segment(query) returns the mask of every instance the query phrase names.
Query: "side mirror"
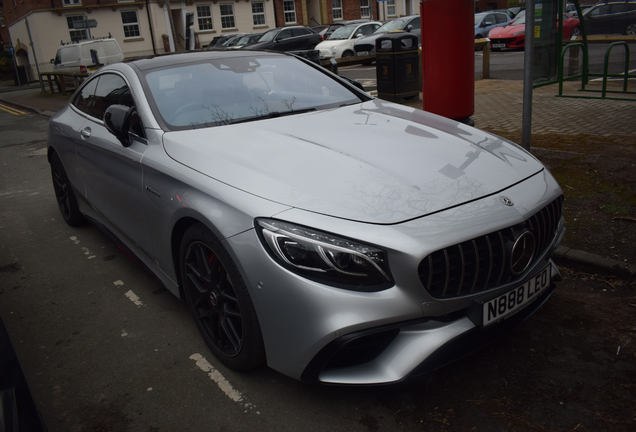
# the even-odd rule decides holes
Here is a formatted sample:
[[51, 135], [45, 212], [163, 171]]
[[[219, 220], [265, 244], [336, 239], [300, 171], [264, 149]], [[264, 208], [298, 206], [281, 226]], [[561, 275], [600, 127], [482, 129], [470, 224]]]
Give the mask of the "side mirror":
[[413, 25], [409, 24], [406, 29], [407, 32], [409, 32], [413, 29]]
[[129, 138], [129, 131], [131, 118], [134, 108], [123, 105], [114, 104], [108, 107], [104, 115], [104, 122], [106, 127], [109, 132], [116, 136], [124, 147], [128, 147], [132, 144]]
[[491, 22], [484, 22], [482, 25], [482, 27], [485, 27], [493, 25], [493, 23]]
[[51, 64], [55, 64], [55, 60], [53, 59], [51, 59], [50, 62]]
[[361, 33], [359, 33], [355, 35], [355, 38], [359, 38], [365, 36]]

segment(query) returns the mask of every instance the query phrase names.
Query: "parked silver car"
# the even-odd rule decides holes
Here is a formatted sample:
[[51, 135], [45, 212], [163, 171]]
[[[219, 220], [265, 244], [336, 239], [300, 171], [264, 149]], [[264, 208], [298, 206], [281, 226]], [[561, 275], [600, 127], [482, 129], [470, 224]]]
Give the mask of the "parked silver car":
[[54, 188], [63, 218], [73, 226], [87, 218], [119, 239], [121, 246], [138, 257], [173, 293], [186, 301], [203, 337], [217, 359], [233, 369], [246, 370], [266, 362], [271, 368], [296, 379], [337, 384], [371, 384], [395, 382], [433, 369], [488, 343], [529, 317], [552, 293], [560, 274], [550, 257], [564, 234], [562, 191], [548, 170], [528, 152], [506, 140], [442, 117], [372, 98], [313, 63], [284, 53], [239, 51], [181, 53], [108, 65], [85, 82], [72, 98], [69, 105], [50, 120], [48, 148]]

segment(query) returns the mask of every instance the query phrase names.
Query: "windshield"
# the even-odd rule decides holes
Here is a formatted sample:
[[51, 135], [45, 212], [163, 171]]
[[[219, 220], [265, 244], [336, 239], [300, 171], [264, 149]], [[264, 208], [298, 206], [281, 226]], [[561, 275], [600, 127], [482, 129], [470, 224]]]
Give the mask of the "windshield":
[[272, 41], [278, 32], [278, 29], [277, 29], [266, 32], [262, 35], [258, 41], [259, 42], [268, 42]]
[[525, 24], [525, 11], [521, 11], [517, 16], [511, 23], [512, 25]]
[[484, 14], [475, 14], [474, 19], [474, 25], [477, 26], [481, 20], [483, 18]]
[[355, 26], [346, 26], [338, 28], [335, 32], [330, 35], [329, 40], [341, 40], [348, 39], [356, 28], [358, 27], [354, 25]]
[[401, 19], [396, 19], [386, 23], [377, 29], [374, 33], [380, 33], [389, 32], [395, 30], [400, 30], [404, 27], [405, 23], [405, 21]]
[[231, 57], [211, 60], [202, 63], [171, 67], [148, 72], [145, 77], [159, 115], [172, 129], [217, 126], [258, 119], [279, 116], [296, 112], [332, 108], [361, 102], [360, 97], [336, 80], [295, 58], [283, 56], [251, 57]]

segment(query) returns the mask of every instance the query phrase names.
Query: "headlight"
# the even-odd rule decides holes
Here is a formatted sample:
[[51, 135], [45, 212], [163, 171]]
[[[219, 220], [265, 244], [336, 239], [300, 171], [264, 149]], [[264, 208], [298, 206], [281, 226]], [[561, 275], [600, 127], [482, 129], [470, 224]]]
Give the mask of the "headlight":
[[524, 30], [516, 32], [512, 34], [514, 36], [525, 33], [525, 28]]
[[330, 49], [331, 53], [334, 54], [336, 53], [337, 48], [336, 46], [332, 46]]
[[370, 292], [384, 290], [394, 285], [390, 275], [386, 252], [380, 249], [338, 236], [289, 223], [270, 219], [256, 219], [255, 226], [261, 241], [268, 252], [281, 266], [303, 277], [332, 286], [358, 291]]

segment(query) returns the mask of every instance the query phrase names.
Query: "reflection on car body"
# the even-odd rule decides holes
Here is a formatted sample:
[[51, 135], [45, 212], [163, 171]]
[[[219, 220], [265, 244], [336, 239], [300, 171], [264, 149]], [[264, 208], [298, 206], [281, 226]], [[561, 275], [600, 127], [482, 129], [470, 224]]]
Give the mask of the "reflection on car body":
[[550, 257], [563, 235], [562, 192], [551, 174], [529, 153], [504, 139], [435, 115], [373, 98], [316, 65], [290, 55], [242, 50], [186, 53], [130, 61], [108, 66], [85, 82], [68, 105], [51, 119], [48, 146], [55, 193], [64, 219], [73, 226], [88, 219], [118, 238], [122, 247], [139, 258], [170, 291], [186, 301], [203, 338], [219, 361], [236, 370], [248, 370], [266, 362], [269, 367], [296, 379], [337, 384], [372, 384], [396, 382], [433, 369], [493, 340], [531, 315], [552, 293], [559, 275]]

